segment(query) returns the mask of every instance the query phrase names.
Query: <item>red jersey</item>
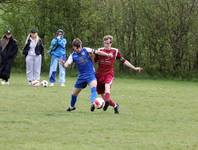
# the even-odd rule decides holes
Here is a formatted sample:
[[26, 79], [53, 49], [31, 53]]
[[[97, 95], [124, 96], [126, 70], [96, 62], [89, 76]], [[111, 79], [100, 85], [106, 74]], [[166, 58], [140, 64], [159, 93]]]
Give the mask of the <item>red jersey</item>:
[[116, 59], [121, 59], [122, 57], [122, 56], [119, 49], [113, 48], [109, 49], [102, 48], [98, 49], [99, 50], [109, 54], [111, 53], [114, 56], [112, 57], [102, 56], [98, 55], [95, 57], [95, 61], [98, 62], [98, 67], [96, 73], [98, 75], [105, 76], [103, 75], [112, 74], [110, 75], [114, 76], [114, 64]]

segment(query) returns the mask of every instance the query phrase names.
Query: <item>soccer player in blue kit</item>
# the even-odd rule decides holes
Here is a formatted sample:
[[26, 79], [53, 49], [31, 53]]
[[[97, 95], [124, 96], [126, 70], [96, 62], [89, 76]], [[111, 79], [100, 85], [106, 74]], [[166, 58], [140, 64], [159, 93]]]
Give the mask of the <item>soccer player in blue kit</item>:
[[69, 108], [65, 110], [71, 112], [72, 111], [76, 109], [75, 105], [77, 100], [77, 97], [83, 88], [84, 89], [87, 85], [87, 84], [90, 86], [91, 90], [91, 94], [90, 98], [91, 106], [90, 110], [93, 112], [95, 109], [95, 107], [94, 102], [97, 96], [97, 92], [96, 89], [97, 83], [95, 75], [95, 71], [93, 63], [93, 57], [92, 57], [96, 52], [98, 55], [109, 56], [107, 57], [112, 57], [111, 54], [108, 54], [104, 52], [101, 52], [97, 53], [97, 51], [92, 50], [94, 49], [82, 47], [82, 43], [80, 39], [77, 38], [73, 40], [72, 45], [74, 51], [73, 52], [65, 63], [61, 61], [60, 63], [66, 68], [70, 66], [73, 62], [76, 63], [78, 71], [78, 75], [72, 94]]

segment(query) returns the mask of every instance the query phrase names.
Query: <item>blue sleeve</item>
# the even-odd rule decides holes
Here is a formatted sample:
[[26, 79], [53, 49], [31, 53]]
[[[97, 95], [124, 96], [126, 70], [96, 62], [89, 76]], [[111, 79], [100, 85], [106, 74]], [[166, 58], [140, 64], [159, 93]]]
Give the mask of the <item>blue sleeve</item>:
[[58, 45], [62, 47], [62, 48], [66, 48], [65, 47], [67, 43], [66, 39], [62, 38], [64, 39], [58, 39]]
[[54, 38], [51, 42], [50, 47], [51, 50], [57, 43], [57, 39]]

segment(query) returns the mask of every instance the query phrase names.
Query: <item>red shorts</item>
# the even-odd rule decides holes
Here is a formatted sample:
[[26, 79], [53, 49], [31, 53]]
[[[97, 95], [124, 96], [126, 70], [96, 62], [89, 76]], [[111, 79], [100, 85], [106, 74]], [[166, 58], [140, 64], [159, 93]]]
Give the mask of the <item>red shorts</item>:
[[105, 84], [112, 84], [114, 77], [114, 76], [110, 74], [106, 75], [102, 75], [96, 74], [97, 84], [97, 93], [100, 94], [104, 94], [105, 92]]

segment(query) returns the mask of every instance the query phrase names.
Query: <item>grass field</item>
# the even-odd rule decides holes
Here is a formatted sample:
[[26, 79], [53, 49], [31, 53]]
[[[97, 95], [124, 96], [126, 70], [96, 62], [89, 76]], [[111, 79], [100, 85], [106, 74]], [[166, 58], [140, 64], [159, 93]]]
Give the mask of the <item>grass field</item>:
[[112, 98], [115, 98], [120, 105], [120, 115], [115, 115], [111, 107], [106, 113], [101, 110], [97, 110], [93, 113], [89, 111], [89, 90], [88, 88], [81, 93], [77, 103], [77, 110], [74, 112], [64, 112], [69, 103], [71, 91], [76, 78], [68, 78], [66, 87], [60, 87], [56, 86], [51, 88], [34, 88], [27, 85], [26, 84], [24, 75], [16, 74], [12, 77], [10, 86], [0, 86], [0, 150], [198, 150], [198, 82], [175, 81], [153, 80], [117, 79], [113, 82]]

